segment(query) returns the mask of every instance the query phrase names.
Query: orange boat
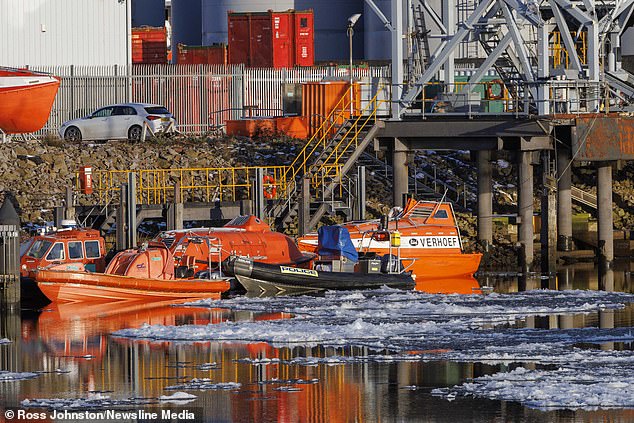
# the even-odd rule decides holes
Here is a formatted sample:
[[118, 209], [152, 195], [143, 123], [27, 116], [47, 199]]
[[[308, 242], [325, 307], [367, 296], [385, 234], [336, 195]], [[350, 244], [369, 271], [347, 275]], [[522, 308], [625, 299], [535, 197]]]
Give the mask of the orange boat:
[[[353, 244], [358, 251], [365, 253], [372, 252], [383, 255], [394, 254], [395, 247], [398, 247], [401, 260], [406, 269], [412, 271], [418, 284], [419, 280], [460, 278], [473, 275], [479, 267], [482, 254], [471, 254], [463, 253], [459, 229], [456, 224], [454, 211], [450, 203], [444, 203], [425, 201], [418, 201], [410, 199], [403, 210], [386, 224], [378, 220], [346, 223], [342, 225], [349, 231]], [[316, 252], [318, 245], [317, 233], [312, 233], [298, 239], [298, 245], [301, 251]]]
[[55, 266], [38, 270], [35, 275], [35, 279], [40, 289], [46, 297], [55, 302], [102, 301], [113, 301], [143, 299], [151, 300], [172, 299], [220, 298], [220, 294], [230, 289], [229, 279], [224, 277], [219, 273], [208, 272], [206, 279], [176, 278], [175, 276], [173, 256], [164, 244], [153, 242], [144, 244], [136, 250], [126, 250], [117, 254], [109, 264], [104, 273], [60, 270]]
[[60, 84], [60, 79], [49, 74], [41, 73], [28, 70], [0, 67], [0, 131], [6, 134], [14, 134], [35, 132], [41, 129], [47, 122]]

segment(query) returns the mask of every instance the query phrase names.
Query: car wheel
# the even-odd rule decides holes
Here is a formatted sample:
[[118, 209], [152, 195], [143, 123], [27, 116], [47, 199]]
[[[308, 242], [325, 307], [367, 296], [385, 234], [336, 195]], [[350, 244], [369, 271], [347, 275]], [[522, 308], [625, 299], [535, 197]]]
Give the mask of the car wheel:
[[67, 128], [64, 134], [64, 139], [68, 141], [76, 142], [80, 142], [82, 140], [82, 136], [81, 132], [78, 127], [72, 126], [68, 128]]
[[128, 134], [128, 139], [131, 141], [137, 142], [141, 140], [142, 130], [141, 126], [135, 125], [129, 129]]

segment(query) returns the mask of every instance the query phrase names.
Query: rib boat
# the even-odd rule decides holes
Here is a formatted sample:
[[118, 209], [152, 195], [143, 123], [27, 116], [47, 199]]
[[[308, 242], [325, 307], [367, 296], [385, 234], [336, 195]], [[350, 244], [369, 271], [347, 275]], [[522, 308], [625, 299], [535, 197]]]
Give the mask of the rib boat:
[[[387, 222], [380, 220], [358, 221], [341, 224], [349, 232], [355, 249], [360, 252], [373, 252], [381, 255], [388, 254], [392, 244], [390, 234], [396, 235], [400, 240], [399, 244], [404, 266], [411, 270], [417, 281], [451, 279], [473, 276], [479, 266], [482, 255], [477, 253], [464, 253], [459, 229], [457, 225], [452, 205], [444, 202], [420, 201], [409, 199], [404, 209]], [[312, 233], [298, 239], [298, 245], [301, 251], [315, 252], [318, 247], [318, 234]]]
[[49, 117], [60, 83], [60, 79], [49, 74], [14, 68], [0, 67], [0, 130], [6, 134], [15, 134], [36, 132], [45, 125]]

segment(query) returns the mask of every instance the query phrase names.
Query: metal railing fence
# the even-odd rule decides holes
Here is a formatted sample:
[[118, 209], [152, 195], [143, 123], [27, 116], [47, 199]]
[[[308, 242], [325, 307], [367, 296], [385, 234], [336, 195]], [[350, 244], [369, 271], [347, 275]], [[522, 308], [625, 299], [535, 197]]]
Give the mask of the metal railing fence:
[[[176, 116], [179, 132], [195, 134], [206, 133], [223, 124], [227, 119], [238, 119], [243, 116], [243, 112], [247, 106], [251, 116], [261, 116], [280, 115], [283, 108], [283, 84], [326, 80], [330, 79], [349, 80], [349, 68], [335, 66], [283, 69], [261, 68], [248, 68], [242, 65], [134, 65], [129, 68], [120, 66], [39, 66], [32, 69], [60, 76], [62, 80], [49, 120], [40, 134], [54, 134], [63, 122], [86, 115], [105, 105], [130, 101], [163, 104]], [[389, 79], [389, 69], [385, 67], [353, 68], [353, 78], [363, 84], [362, 100], [369, 101], [376, 93], [376, 88]], [[387, 99], [390, 94], [386, 90], [382, 95]]]

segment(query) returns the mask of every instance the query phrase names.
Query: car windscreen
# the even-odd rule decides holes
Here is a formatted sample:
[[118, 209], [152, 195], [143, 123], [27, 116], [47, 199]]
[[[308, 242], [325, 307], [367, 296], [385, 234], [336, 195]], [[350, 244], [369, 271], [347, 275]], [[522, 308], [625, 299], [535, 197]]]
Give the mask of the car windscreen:
[[52, 242], [45, 240], [36, 240], [28, 251], [27, 256], [29, 256], [37, 259], [42, 258], [51, 246]]
[[145, 109], [148, 114], [152, 114], [167, 115], [172, 114], [165, 107], [161, 106], [148, 106], [150, 107], [145, 107]]

